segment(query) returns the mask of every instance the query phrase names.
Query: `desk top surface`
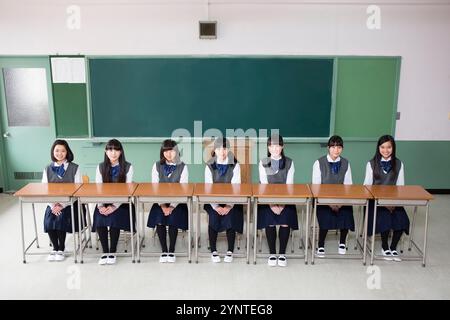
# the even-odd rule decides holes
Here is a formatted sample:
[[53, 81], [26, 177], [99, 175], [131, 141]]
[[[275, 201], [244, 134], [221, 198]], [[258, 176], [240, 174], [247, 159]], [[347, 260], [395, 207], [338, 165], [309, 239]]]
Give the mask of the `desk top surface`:
[[39, 197], [47, 196], [51, 197], [58, 196], [71, 196], [83, 185], [80, 183], [29, 183], [14, 194], [14, 196], [25, 197]]
[[308, 185], [306, 184], [252, 184], [252, 191], [254, 196], [260, 198], [311, 198], [312, 194]]
[[369, 185], [365, 187], [371, 192], [375, 199], [405, 200], [432, 200], [433, 196], [429, 193], [422, 187], [417, 185], [398, 186], [382, 185]]
[[189, 197], [193, 195], [194, 187], [194, 183], [140, 183], [134, 192], [134, 196], [165, 197]]
[[196, 183], [194, 189], [194, 195], [197, 196], [227, 197], [250, 197], [252, 194], [252, 184], [242, 184], [220, 183]]
[[83, 185], [75, 192], [74, 196], [79, 197], [127, 197], [132, 196], [134, 192], [138, 185], [137, 183], [88, 183]]
[[309, 184], [310, 188], [315, 198], [341, 199], [373, 199], [372, 194], [362, 185], [354, 185], [332, 184]]

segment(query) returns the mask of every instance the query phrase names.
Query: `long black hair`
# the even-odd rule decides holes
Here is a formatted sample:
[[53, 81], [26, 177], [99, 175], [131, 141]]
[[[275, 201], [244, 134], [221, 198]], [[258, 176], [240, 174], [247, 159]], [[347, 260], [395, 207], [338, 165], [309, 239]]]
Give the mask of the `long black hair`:
[[54, 150], [57, 145], [61, 145], [64, 146], [67, 152], [66, 156], [66, 160], [69, 162], [71, 162], [74, 160], [74, 156], [66, 140], [57, 139], [53, 144], [50, 151], [51, 155], [51, 158], [53, 162], [57, 162], [57, 160], [54, 156]]
[[[284, 143], [283, 138], [281, 135], [277, 134], [274, 134], [270, 136], [267, 141], [267, 147], [268, 147], [273, 144], [275, 145], [284, 146]], [[281, 156], [284, 160], [285, 157], [284, 150], [284, 147], [281, 152]], [[270, 157], [271, 155], [268, 149], [267, 154], [267, 156]]]
[[179, 161], [180, 154], [178, 149], [177, 144], [174, 140], [168, 139], [167, 139], [163, 141], [163, 142], [160, 149], [160, 163], [161, 165], [165, 164], [167, 160], [164, 155], [164, 152], [172, 150], [175, 150], [176, 152], [175, 164], [176, 163], [180, 162]]
[[[227, 155], [228, 157], [232, 156], [233, 158], [233, 163], [236, 164], [237, 162], [237, 160], [235, 156], [231, 150], [230, 151], [231, 148], [229, 140], [225, 137], [218, 137], [214, 142], [214, 146], [212, 151], [211, 152], [211, 157], [215, 159], [216, 158], [215, 149], [220, 148], [224, 148], [228, 149], [228, 153]], [[231, 158], [227, 159], [230, 160], [230, 159]]]
[[390, 142], [392, 146], [392, 148], [391, 161], [392, 169], [395, 173], [396, 169], [396, 159], [397, 161], [396, 152], [396, 144], [394, 138], [390, 135], [383, 135], [378, 140], [375, 154], [372, 160], [374, 160], [374, 166], [373, 171], [374, 177], [375, 179], [379, 179], [381, 174], [381, 163], [382, 156], [379, 150], [379, 147], [386, 142]]
[[[126, 182], [126, 163], [125, 154], [122, 145], [120, 141], [116, 139], [112, 139], [107, 142], [105, 147], [105, 151], [106, 151], [112, 149], [116, 150], [121, 151], [119, 158], [119, 163], [120, 169], [119, 173], [118, 182]], [[105, 152], [103, 164], [104, 169], [102, 173], [101, 171], [103, 182], [107, 183], [108, 182], [112, 182], [111, 177], [111, 163], [106, 153]]]
[[[273, 134], [268, 138], [267, 143], [267, 148], [271, 145], [275, 145], [284, 146], [284, 142], [282, 136], [278, 134]], [[281, 156], [279, 168], [284, 169], [286, 161], [286, 158], [284, 152], [284, 147], [281, 152]], [[263, 163], [263, 167], [269, 167], [271, 166], [271, 162], [269, 160], [266, 164]], [[267, 151], [267, 155], [270, 160], [271, 155], [268, 149]]]

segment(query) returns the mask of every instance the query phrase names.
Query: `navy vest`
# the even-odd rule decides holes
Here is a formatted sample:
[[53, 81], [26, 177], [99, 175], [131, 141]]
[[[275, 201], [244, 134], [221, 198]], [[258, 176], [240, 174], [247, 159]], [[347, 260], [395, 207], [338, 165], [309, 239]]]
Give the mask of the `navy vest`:
[[398, 159], [396, 159], [396, 163], [395, 170], [390, 170], [387, 174], [382, 170], [381, 165], [379, 165], [379, 169], [380, 173], [379, 177], [376, 177], [375, 170], [375, 160], [373, 159], [369, 161], [373, 172], [373, 185], [396, 185], [398, 177], [401, 168], [402, 162]]
[[285, 161], [285, 165], [283, 169], [280, 169], [276, 172], [272, 169], [271, 164], [271, 159], [272, 158], [269, 157], [261, 159], [262, 164], [266, 172], [268, 183], [273, 184], [285, 184], [287, 179], [287, 175], [292, 164], [292, 159], [288, 158], [289, 157], [284, 157]]
[[321, 183], [324, 184], [343, 184], [344, 182], [345, 175], [348, 169], [348, 160], [344, 158], [340, 157], [340, 163], [341, 163], [339, 171], [337, 174], [334, 174], [331, 169], [330, 165], [328, 161], [327, 156], [324, 156], [318, 159], [318, 160], [321, 172]]
[[[228, 163], [228, 168], [226, 172], [223, 176], [221, 176], [217, 167], [216, 159], [215, 157], [211, 159], [205, 164], [210, 168], [212, 175], [213, 183], [231, 183], [231, 181], [233, 177], [233, 171], [236, 165], [236, 163]], [[235, 157], [228, 157], [229, 161], [233, 161]]]
[[78, 167], [78, 165], [71, 162], [70, 162], [65, 172], [63, 177], [60, 178], [51, 168], [51, 164], [46, 167], [46, 169], [47, 179], [49, 183], [61, 182], [64, 183], [74, 183], [75, 175], [77, 171]]
[[162, 183], [176, 183], [180, 182], [181, 175], [185, 166], [186, 165], [182, 162], [178, 164], [177, 164], [175, 169], [170, 176], [170, 177], [166, 176], [164, 173], [163, 165], [162, 165], [160, 161], [156, 162], [156, 169], [158, 173], [159, 177], [159, 182]]
[[[132, 165], [128, 162], [125, 162], [125, 174], [127, 174], [131, 166]], [[103, 162], [99, 164], [99, 167], [100, 173], [102, 176], [103, 177], [104, 168], [104, 164]], [[118, 176], [112, 181], [110, 182], [121, 182], [119, 181], [118, 180]], [[127, 181], [122, 181], [125, 182]]]

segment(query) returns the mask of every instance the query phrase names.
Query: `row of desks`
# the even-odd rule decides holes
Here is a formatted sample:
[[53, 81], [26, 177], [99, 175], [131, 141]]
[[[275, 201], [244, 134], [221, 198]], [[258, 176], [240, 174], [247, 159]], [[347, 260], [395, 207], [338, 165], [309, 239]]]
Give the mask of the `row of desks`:
[[[67, 183], [31, 183], [14, 194], [20, 198], [23, 254], [23, 262], [28, 250], [34, 242], [38, 243], [36, 222], [35, 229], [36, 237], [29, 246], [25, 249], [23, 221], [23, 203], [32, 203], [34, 212], [34, 203], [58, 202], [73, 205], [74, 200], [78, 200], [80, 208], [83, 203], [129, 203], [131, 209], [131, 204], [134, 198], [138, 208], [145, 203], [187, 203], [189, 208], [189, 240], [188, 247], [191, 248], [191, 239], [193, 203], [194, 198], [198, 206], [196, 211], [200, 212], [200, 204], [207, 203], [236, 203], [247, 204], [247, 226], [250, 225], [251, 200], [253, 200], [254, 232], [254, 260], [256, 264], [257, 210], [257, 204], [288, 204], [305, 205], [307, 209], [306, 220], [306, 226], [309, 226], [311, 203], [314, 199], [315, 209], [320, 205], [353, 205], [366, 206], [366, 218], [368, 211], [368, 200], [375, 200], [375, 210], [379, 206], [426, 206], [426, 217], [424, 243], [422, 255], [423, 265], [425, 265], [426, 253], [426, 241], [428, 221], [428, 206], [433, 197], [420, 186], [380, 186], [309, 184], [250, 184], [156, 183], [89, 183], [85, 184]], [[200, 215], [197, 215], [197, 224], [195, 230], [195, 256], [198, 263], [198, 244], [200, 225]], [[365, 219], [364, 227], [363, 264], [366, 262], [367, 219]], [[246, 227], [246, 234], [247, 240], [246, 253], [247, 263], [249, 263], [250, 237], [250, 228]], [[81, 262], [83, 256], [81, 233], [78, 233]], [[374, 232], [371, 247], [371, 264], [374, 258]], [[313, 248], [312, 262], [314, 262], [315, 231], [313, 232], [312, 248]], [[133, 263], [135, 260], [134, 239], [131, 240]], [[305, 245], [304, 252], [305, 263], [307, 263], [307, 253], [308, 245]], [[137, 259], [140, 260], [140, 243], [137, 247]], [[306, 227], [306, 239], [309, 240], [309, 227]], [[74, 256], [76, 262], [77, 252], [77, 246], [74, 246]], [[188, 259], [191, 263], [191, 250], [188, 250]], [[314, 231], [316, 219], [314, 213], [313, 226]], [[139, 230], [135, 230], [139, 241]], [[130, 222], [132, 218], [130, 209]]]

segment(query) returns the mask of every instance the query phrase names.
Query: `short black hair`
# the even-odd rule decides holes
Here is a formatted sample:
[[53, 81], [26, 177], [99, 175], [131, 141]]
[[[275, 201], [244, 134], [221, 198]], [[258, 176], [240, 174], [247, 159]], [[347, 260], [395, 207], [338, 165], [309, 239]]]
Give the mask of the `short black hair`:
[[333, 136], [329, 138], [328, 143], [328, 147], [337, 146], [344, 147], [343, 139], [339, 136], [337, 135], [333, 135]]
[[60, 139], [56, 139], [51, 148], [51, 158], [53, 162], [57, 162], [57, 160], [54, 156], [54, 150], [57, 145], [61, 145], [64, 146], [67, 152], [66, 159], [68, 162], [72, 162], [74, 160], [74, 156], [67, 142], [67, 141]]
[[178, 149], [177, 144], [174, 140], [168, 139], [167, 139], [163, 141], [160, 150], [160, 164], [164, 164], [166, 163], [166, 159], [164, 155], [164, 153], [165, 151], [174, 150], [177, 152], [177, 157], [178, 159], [180, 155]]

